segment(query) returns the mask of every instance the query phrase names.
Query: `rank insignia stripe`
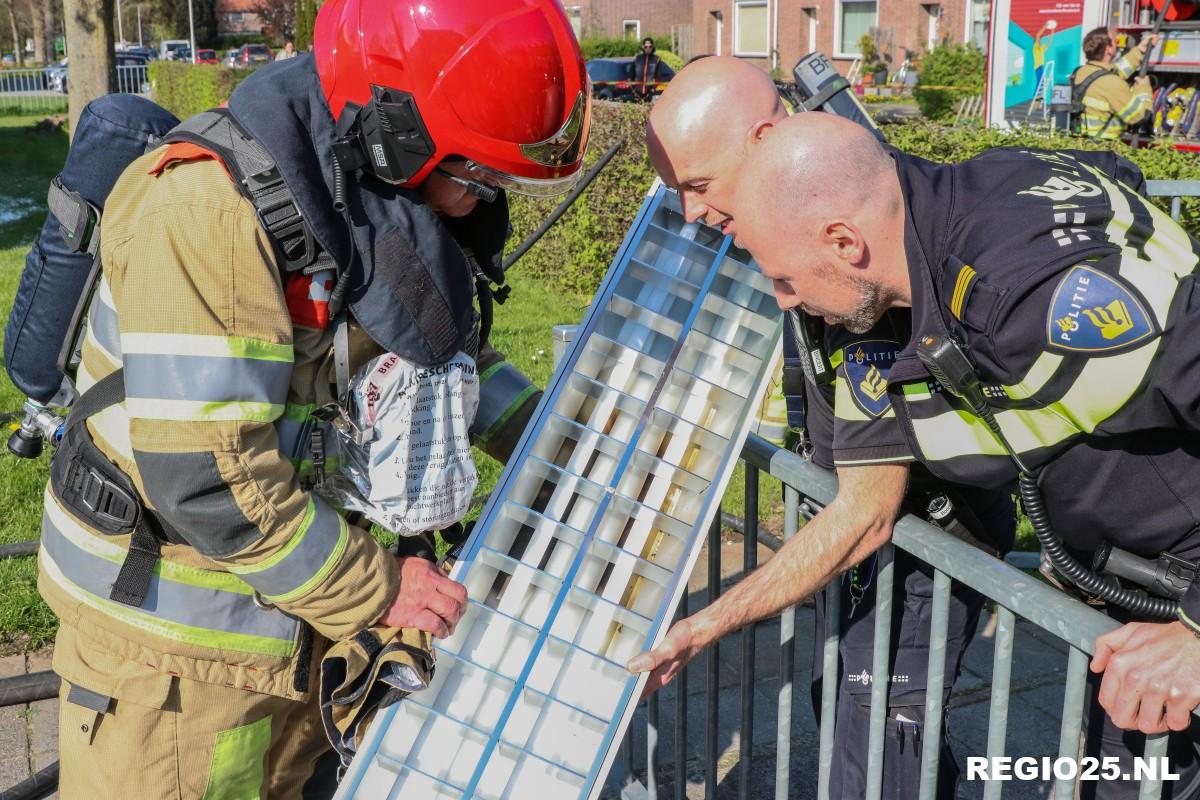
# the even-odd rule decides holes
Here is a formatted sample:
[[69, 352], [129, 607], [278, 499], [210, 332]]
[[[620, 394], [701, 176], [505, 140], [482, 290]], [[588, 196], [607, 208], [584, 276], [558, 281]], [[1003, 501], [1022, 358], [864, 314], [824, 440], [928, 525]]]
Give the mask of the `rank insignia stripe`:
[[969, 265], [964, 264], [959, 271], [955, 280], [954, 289], [951, 297], [950, 310], [956, 319], [962, 320], [962, 312], [977, 272]]
[[1157, 331], [1155, 323], [1143, 304], [1120, 280], [1090, 267], [1077, 264], [1061, 279], [1052, 296], [1046, 323], [1047, 342], [1050, 347], [1071, 352], [1101, 353], [1120, 349], [1153, 336]]
[[891, 407], [887, 391], [887, 378], [900, 348], [896, 342], [881, 340], [855, 342], [843, 348], [843, 368], [848, 389], [855, 404], [862, 412], [873, 418], [881, 417]]

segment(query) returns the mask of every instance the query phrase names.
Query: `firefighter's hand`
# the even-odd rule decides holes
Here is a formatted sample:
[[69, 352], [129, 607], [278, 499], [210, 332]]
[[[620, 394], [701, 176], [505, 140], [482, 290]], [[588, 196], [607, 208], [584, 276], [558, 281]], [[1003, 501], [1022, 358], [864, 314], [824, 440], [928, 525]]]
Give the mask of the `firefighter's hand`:
[[1098, 700], [1116, 725], [1123, 729], [1154, 733], [1185, 730], [1190, 726], [1192, 710], [1200, 703], [1200, 640], [1177, 620], [1170, 623], [1130, 623], [1098, 638], [1091, 668], [1094, 672], [1104, 672]]
[[1145, 37], [1138, 43], [1137, 48], [1144, 54], [1148, 52], [1151, 48], [1157, 44], [1160, 39], [1159, 34], [1152, 34], [1146, 37]]
[[641, 653], [629, 660], [626, 666], [628, 671], [632, 673], [651, 672], [643, 691], [642, 698], [649, 695], [670, 683], [695, 655], [703, 648], [694, 632], [690, 619], [684, 618], [671, 627], [663, 641], [653, 650]]
[[401, 628], [415, 628], [429, 633], [438, 638], [450, 637], [466, 609], [467, 593], [463, 585], [444, 576], [434, 563], [419, 557], [399, 558], [400, 578], [397, 594], [380, 621], [384, 625]]
[[1150, 85], [1150, 77], [1146, 75], [1135, 77], [1131, 84], [1133, 89], [1136, 90], [1143, 88], [1143, 87], [1149, 89]]

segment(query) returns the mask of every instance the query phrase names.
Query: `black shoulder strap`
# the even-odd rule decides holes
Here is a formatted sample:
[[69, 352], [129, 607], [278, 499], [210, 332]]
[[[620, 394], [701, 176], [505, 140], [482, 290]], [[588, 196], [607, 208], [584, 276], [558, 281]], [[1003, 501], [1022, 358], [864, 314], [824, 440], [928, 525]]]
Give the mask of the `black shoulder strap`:
[[191, 117], [165, 135], [164, 142], [188, 142], [204, 148], [218, 155], [237, 183], [238, 190], [254, 205], [261, 223], [274, 242], [288, 272], [301, 270], [312, 265], [318, 256], [315, 241], [291, 192], [284, 182], [270, 153], [246, 132], [227, 109], [216, 108]]
[[1087, 90], [1096, 80], [1105, 75], [1112, 74], [1112, 71], [1108, 69], [1098, 69], [1078, 84], [1074, 84], [1074, 77], [1079, 68], [1077, 68], [1071, 75], [1072, 86], [1077, 95], [1081, 100]]

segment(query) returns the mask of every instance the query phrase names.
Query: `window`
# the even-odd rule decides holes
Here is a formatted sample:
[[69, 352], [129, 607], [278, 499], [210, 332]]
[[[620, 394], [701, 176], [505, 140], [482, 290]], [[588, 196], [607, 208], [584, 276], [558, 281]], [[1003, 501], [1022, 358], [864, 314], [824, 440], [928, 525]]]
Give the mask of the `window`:
[[768, 5], [766, 0], [736, 0], [734, 12], [734, 55], [743, 56], [766, 57], [769, 53], [769, 24]]
[[231, 24], [240, 25], [243, 21], [243, 12], [228, 12], [227, 15], [228, 22]]
[[566, 13], [576, 37], [578, 39], [582, 37], [581, 8], [578, 6], [570, 6], [565, 8]]
[[926, 42], [926, 51], [931, 50], [937, 45], [938, 39], [938, 25], [941, 14], [941, 6], [934, 4], [932, 5], [923, 5], [922, 8], [927, 15], [925, 36]]
[[637, 41], [641, 39], [640, 20], [623, 20], [623, 38]]
[[817, 49], [817, 13], [818, 9], [815, 7], [806, 7], [802, 9], [802, 34], [807, 37], [806, 53], [812, 52]]
[[877, 24], [877, 3], [873, 0], [840, 0], [837, 15], [835, 19], [838, 28], [835, 52], [835, 57], [852, 57], [860, 54], [859, 40]]
[[988, 48], [989, 21], [991, 4], [990, 0], [970, 0], [968, 7], [968, 27], [966, 41], [973, 44], [986, 54]]

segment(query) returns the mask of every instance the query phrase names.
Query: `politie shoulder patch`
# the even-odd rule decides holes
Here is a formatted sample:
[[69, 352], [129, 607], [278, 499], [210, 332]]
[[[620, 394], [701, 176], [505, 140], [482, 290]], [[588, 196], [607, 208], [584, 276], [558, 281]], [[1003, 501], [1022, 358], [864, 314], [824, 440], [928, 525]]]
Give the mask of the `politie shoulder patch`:
[[875, 419], [881, 416], [891, 407], [887, 391], [887, 378], [899, 350], [897, 343], [883, 340], [855, 342], [843, 348], [843, 368], [851, 397], [860, 410]]
[[1058, 284], [1051, 301], [1047, 321], [1047, 341], [1051, 347], [1074, 352], [1102, 352], [1122, 348], [1153, 335], [1156, 326], [1140, 301], [1117, 279], [1085, 265], [1075, 265]]

